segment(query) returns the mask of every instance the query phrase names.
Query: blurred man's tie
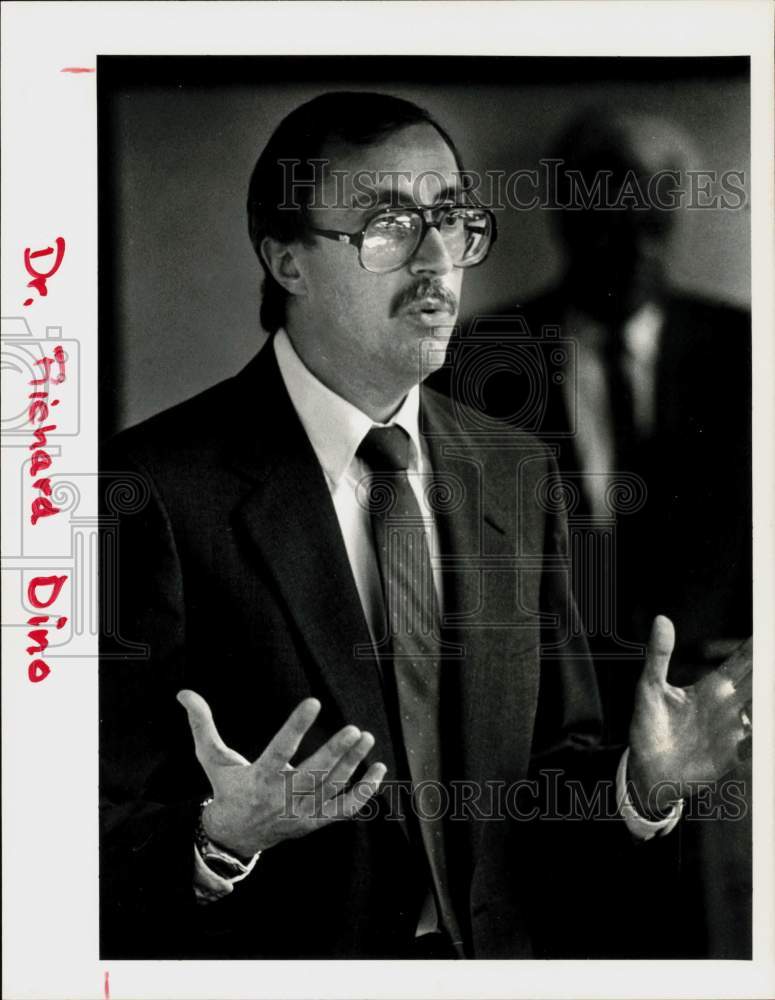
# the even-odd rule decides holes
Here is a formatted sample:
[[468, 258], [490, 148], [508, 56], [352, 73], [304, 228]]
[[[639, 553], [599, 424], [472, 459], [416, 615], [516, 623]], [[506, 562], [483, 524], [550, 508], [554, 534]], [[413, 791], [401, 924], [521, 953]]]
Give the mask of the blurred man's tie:
[[620, 471], [636, 471], [639, 437], [635, 417], [633, 388], [630, 374], [627, 369], [626, 360], [626, 346], [622, 327], [612, 327], [608, 329], [605, 350], [605, 359], [612, 423], [611, 427], [614, 450], [611, 469], [614, 474]]

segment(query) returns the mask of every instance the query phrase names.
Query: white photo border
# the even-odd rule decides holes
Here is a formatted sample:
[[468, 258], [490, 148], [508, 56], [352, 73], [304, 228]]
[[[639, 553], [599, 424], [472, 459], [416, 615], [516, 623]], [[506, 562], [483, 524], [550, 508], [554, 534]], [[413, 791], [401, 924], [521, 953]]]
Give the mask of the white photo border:
[[[775, 662], [774, 568], [775, 477], [772, 460], [775, 347], [773, 331], [773, 6], [751, 2], [665, 2], [325, 3], [5, 3], [2, 61], [2, 268], [2, 317], [26, 318], [31, 338], [76, 343], [78, 374], [64, 390], [58, 413], [64, 430], [54, 459], [78, 476], [85, 514], [95, 510], [97, 446], [97, 96], [97, 55], [429, 54], [581, 56], [751, 56], [752, 291], [754, 343], [754, 601], [757, 721], [753, 774], [757, 789], [773, 789], [773, 679], [769, 666]], [[52, 672], [44, 684], [29, 684], [18, 573], [3, 574], [3, 835], [4, 997], [27, 998], [133, 998], [470, 997], [769, 997], [775, 994], [775, 916], [772, 856], [774, 835], [772, 795], [758, 795], [755, 814], [753, 962], [477, 962], [465, 963], [100, 961], [98, 952], [97, 639], [84, 636], [76, 655], [52, 659]], [[73, 543], [67, 521], [42, 524], [33, 549], [22, 549], [19, 477], [3, 477], [3, 569], [24, 556], [35, 567]], [[60, 234], [68, 241], [62, 268], [49, 282], [48, 295], [27, 307], [23, 248], [48, 246]]]

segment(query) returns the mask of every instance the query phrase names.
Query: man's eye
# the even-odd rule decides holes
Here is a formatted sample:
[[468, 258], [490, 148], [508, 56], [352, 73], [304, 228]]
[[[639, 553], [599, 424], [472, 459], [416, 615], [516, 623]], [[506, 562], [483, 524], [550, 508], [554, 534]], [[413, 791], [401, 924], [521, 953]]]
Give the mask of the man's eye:
[[481, 212], [475, 209], [463, 207], [450, 210], [444, 218], [444, 225], [457, 226], [461, 224], [468, 224], [480, 222], [483, 216]]
[[461, 221], [467, 224], [474, 224], [482, 222], [485, 217], [484, 213], [479, 209], [466, 207], [452, 210], [447, 216], [455, 222]]

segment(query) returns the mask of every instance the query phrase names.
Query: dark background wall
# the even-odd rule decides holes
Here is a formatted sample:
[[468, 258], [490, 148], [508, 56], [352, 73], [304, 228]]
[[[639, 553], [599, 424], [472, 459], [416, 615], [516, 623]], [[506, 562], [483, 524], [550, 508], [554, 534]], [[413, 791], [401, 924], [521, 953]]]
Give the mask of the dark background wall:
[[[427, 107], [453, 133], [469, 169], [510, 171], [533, 168], [550, 153], [555, 134], [573, 114], [592, 105], [612, 104], [663, 115], [688, 132], [693, 146], [691, 169], [722, 170], [750, 171], [748, 65], [745, 59], [337, 58], [106, 58], [99, 63], [101, 436], [138, 421], [232, 374], [251, 357], [264, 338], [258, 319], [260, 270], [247, 236], [244, 205], [248, 179], [256, 157], [279, 120], [297, 104], [327, 88], [379, 89], [409, 98]], [[531, 294], [556, 279], [561, 265], [549, 211], [499, 211], [500, 239], [488, 263], [467, 275], [462, 310], [467, 314]], [[705, 210], [686, 213], [669, 262], [673, 281], [681, 287], [743, 305], [749, 302], [749, 220], [747, 207], [739, 211]]]

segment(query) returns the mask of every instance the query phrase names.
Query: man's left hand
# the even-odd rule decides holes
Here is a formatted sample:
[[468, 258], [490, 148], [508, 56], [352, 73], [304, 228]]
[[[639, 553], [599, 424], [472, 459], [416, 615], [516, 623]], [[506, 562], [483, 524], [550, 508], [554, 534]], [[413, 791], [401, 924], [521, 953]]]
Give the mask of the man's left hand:
[[666, 813], [674, 802], [692, 794], [692, 784], [717, 781], [750, 753], [752, 725], [751, 689], [752, 675], [752, 638], [747, 640], [718, 668], [693, 685], [683, 688], [673, 686], [667, 680], [668, 667], [675, 640], [674, 628], [669, 619], [659, 615], [654, 621], [647, 650], [646, 664], [638, 685], [630, 734], [629, 776], [642, 811], [653, 816]]

